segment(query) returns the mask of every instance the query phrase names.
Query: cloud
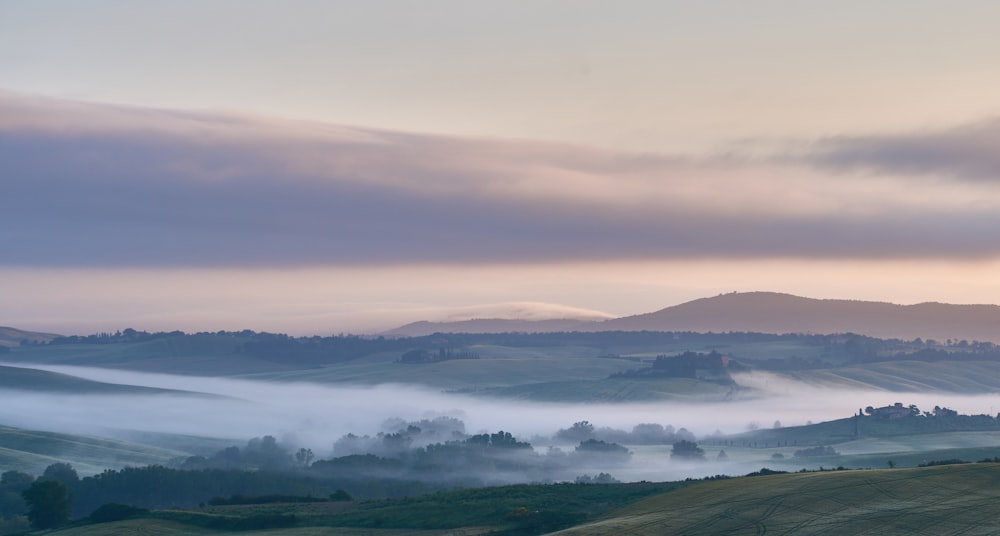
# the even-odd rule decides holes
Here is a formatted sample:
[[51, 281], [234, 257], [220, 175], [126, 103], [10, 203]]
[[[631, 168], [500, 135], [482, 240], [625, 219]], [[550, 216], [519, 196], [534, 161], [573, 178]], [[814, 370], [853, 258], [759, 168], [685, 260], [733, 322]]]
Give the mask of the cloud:
[[836, 170], [860, 170], [876, 173], [924, 176], [997, 183], [1000, 179], [1000, 118], [992, 119], [947, 129], [909, 134], [874, 136], [844, 136], [828, 138], [820, 141], [805, 159], [812, 164]]
[[10, 266], [94, 267], [352, 265], [434, 263], [552, 262], [614, 259], [987, 257], [1000, 254], [998, 192], [981, 189], [957, 191], [945, 185], [907, 186], [895, 178], [845, 177], [791, 165], [731, 157], [697, 159], [673, 155], [633, 154], [549, 143], [435, 136], [225, 114], [121, 107], [0, 93], [0, 156], [5, 174], [0, 207], [0, 262]]

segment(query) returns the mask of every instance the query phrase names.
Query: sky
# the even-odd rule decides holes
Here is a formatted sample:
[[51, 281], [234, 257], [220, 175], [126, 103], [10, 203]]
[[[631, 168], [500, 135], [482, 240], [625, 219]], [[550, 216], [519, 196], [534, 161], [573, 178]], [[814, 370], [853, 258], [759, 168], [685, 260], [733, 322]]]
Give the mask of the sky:
[[67, 334], [124, 329], [205, 331], [251, 329], [301, 334], [372, 333], [411, 321], [503, 316], [595, 318], [636, 314], [723, 292], [766, 290], [807, 296], [896, 302], [1000, 303], [1000, 73], [999, 4], [990, 1], [848, 0], [834, 4], [796, 1], [363, 1], [3, 1], [0, 14], [0, 325]]

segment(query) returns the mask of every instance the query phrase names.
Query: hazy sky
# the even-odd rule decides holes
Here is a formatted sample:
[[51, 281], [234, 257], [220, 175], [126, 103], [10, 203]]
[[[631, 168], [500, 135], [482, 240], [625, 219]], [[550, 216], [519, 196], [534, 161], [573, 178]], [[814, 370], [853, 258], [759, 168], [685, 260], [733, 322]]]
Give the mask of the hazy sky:
[[700, 1], [254, 1], [4, 1], [0, 9], [0, 325], [70, 333], [120, 329], [250, 329], [323, 334], [388, 328], [410, 320], [512, 314], [544, 316], [638, 314], [722, 291], [773, 290], [814, 297], [1000, 304], [1000, 39], [995, 38], [1000, 5], [992, 1]]

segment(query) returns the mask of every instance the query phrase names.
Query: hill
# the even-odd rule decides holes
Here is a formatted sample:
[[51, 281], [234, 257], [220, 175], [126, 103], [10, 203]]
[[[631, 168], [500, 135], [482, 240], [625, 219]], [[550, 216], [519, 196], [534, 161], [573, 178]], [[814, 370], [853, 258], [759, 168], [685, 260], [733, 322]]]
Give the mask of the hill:
[[417, 337], [431, 335], [435, 333], [527, 333], [577, 331], [586, 330], [594, 321], [574, 319], [557, 319], [535, 320], [490, 318], [488, 319], [475, 319], [447, 322], [418, 321], [384, 332], [385, 336], [394, 336]]
[[24, 429], [0, 425], [0, 466], [5, 470], [15, 470], [39, 475], [47, 466], [59, 462], [69, 462], [82, 474], [98, 473], [108, 468], [156, 464], [162, 464], [176, 457], [191, 454], [187, 452], [101, 437]]
[[118, 384], [89, 380], [70, 375], [35, 369], [0, 365], [0, 389], [49, 393], [53, 392], [79, 394], [97, 394], [110, 395], [133, 394], [149, 395], [154, 394], [164, 394], [214, 396], [196, 392], [155, 388], [142, 386]]
[[1000, 465], [988, 463], [891, 470], [872, 470], [785, 474], [707, 482], [643, 500], [611, 514], [602, 520], [573, 527], [555, 534], [585, 536], [629, 534], [638, 536], [668, 534], [706, 535], [723, 534], [852, 534], [909, 535], [996, 534], [997, 505], [1000, 500], [1000, 488], [994, 484], [1000, 476]]
[[879, 338], [957, 340], [1000, 342], [1000, 305], [962, 305], [938, 303], [907, 305], [867, 301], [808, 298], [773, 292], [748, 292], [727, 294], [695, 300], [649, 313], [599, 321], [575, 320], [571, 319], [542, 321], [499, 319], [440, 323], [418, 322], [389, 331], [387, 335], [419, 336], [437, 332], [444, 333], [495, 332], [503, 331], [528, 333], [562, 331], [646, 331], [700, 332], [812, 333], [821, 334], [852, 333]]
[[47, 333], [35, 332], [27, 331], [9, 327], [0, 326], [0, 346], [10, 347], [19, 345], [26, 341], [32, 343], [46, 343], [60, 336], [59, 335]]
[[854, 333], [881, 338], [974, 340], [1000, 342], [1000, 305], [960, 305], [937, 303], [925, 303], [910, 305], [848, 300], [815, 299], [770, 292], [749, 292], [728, 294], [696, 300], [650, 313], [620, 318], [592, 324], [589, 329], [608, 330], [650, 330], [714, 332], [739, 331], [770, 333]]

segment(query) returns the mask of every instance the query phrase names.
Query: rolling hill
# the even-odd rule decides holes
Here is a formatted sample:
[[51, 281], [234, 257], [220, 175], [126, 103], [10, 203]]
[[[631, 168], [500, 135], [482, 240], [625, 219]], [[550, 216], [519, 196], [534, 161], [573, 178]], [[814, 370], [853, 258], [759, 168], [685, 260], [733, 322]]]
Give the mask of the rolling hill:
[[6, 327], [0, 326], [0, 346], [6, 346], [8, 347], [20, 345], [23, 341], [46, 343], [59, 336], [55, 334], [26, 331], [10, 327]]
[[588, 536], [630, 534], [639, 536], [669, 534], [704, 535], [727, 534], [852, 534], [909, 535], [996, 534], [998, 527], [996, 516], [1000, 490], [995, 484], [1000, 477], [1000, 464], [966, 464], [912, 469], [846, 471], [787, 474], [725, 480], [704, 483], [640, 501], [600, 520], [561, 531], [554, 534]]
[[36, 475], [41, 473], [45, 467], [58, 462], [69, 462], [83, 475], [98, 473], [108, 468], [117, 468], [129, 465], [134, 466], [154, 464], [163, 464], [176, 457], [191, 455], [187, 452], [104, 437], [23, 429], [0, 425], [0, 466], [5, 470], [17, 470]]
[[110, 383], [89, 380], [70, 375], [35, 369], [0, 365], [0, 389], [48, 393], [95, 394], [109, 395], [136, 394], [148, 395], [153, 394], [168, 394], [183, 395], [214, 396], [206, 394], [187, 391], [164, 389], [141, 386]]

